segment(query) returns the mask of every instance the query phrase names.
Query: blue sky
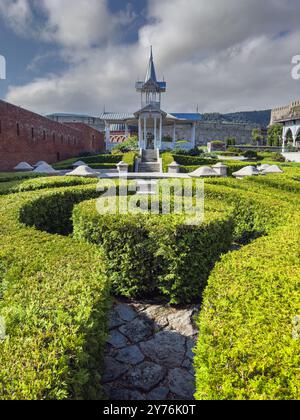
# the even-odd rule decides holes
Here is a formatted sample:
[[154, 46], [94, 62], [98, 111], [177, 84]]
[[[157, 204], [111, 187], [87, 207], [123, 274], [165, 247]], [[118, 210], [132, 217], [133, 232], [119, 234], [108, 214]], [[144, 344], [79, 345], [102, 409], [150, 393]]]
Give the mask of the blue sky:
[[[20, 36], [6, 24], [6, 17], [4, 12], [0, 18], [0, 54], [6, 58], [7, 64], [7, 80], [0, 83], [0, 98], [4, 98], [10, 84], [19, 85], [26, 84], [36, 77], [53, 72], [61, 72], [66, 68], [67, 64], [56, 55], [57, 47], [54, 43], [46, 45], [40, 42], [38, 38], [32, 37]], [[138, 37], [138, 30], [146, 21], [144, 16], [147, 6], [147, 0], [132, 0], [130, 3], [123, 0], [109, 0], [107, 4], [112, 13], [117, 13], [121, 11], [125, 11], [129, 7], [137, 16], [125, 31], [123, 31], [121, 41], [125, 43], [132, 43], [137, 41]], [[36, 66], [32, 69], [31, 65], [35, 58], [45, 55], [45, 46], [50, 59], [45, 58], [38, 61]], [[43, 17], [37, 14], [35, 19], [40, 22], [44, 21]]]
[[158, 76], [167, 78], [168, 90], [163, 103], [163, 108], [171, 112], [194, 112], [198, 104], [201, 112], [228, 112], [240, 110], [264, 109], [287, 103], [300, 97], [300, 82], [291, 79], [292, 57], [300, 54], [300, 31], [299, 27], [300, 5], [298, 0], [218, 0], [134, 0], [73, 0], [70, 7], [70, 0], [0, 0], [0, 53], [7, 59], [7, 81], [0, 80], [0, 98], [41, 113], [56, 112], [82, 112], [96, 115], [102, 111], [104, 106], [113, 111], [135, 111], [139, 106], [139, 99], [134, 89], [136, 79], [144, 76], [149, 53], [149, 45], [153, 44]]

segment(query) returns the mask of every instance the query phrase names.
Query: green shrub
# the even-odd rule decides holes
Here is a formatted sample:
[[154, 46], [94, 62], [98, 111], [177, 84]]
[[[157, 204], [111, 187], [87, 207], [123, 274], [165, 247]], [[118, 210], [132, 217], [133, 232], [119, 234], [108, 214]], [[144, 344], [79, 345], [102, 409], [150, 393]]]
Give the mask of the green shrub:
[[206, 213], [206, 223], [195, 226], [186, 226], [183, 216], [175, 215], [161, 215], [157, 216], [144, 214], [118, 215], [99, 215], [96, 210], [95, 200], [77, 205], [73, 212], [74, 234], [75, 238], [88, 241], [100, 245], [104, 249], [107, 259], [108, 272], [115, 294], [130, 297], [152, 296], [157, 290], [169, 300], [171, 304], [176, 304], [189, 302], [199, 297], [212, 267], [221, 254], [227, 250], [231, 243], [233, 226], [231, 217], [225, 211], [214, 214]]
[[125, 163], [129, 165], [128, 170], [130, 172], [134, 172], [135, 170], [135, 161], [138, 156], [138, 152], [130, 151], [132, 152], [128, 152], [123, 155], [122, 159]]
[[274, 162], [285, 162], [286, 159], [285, 158], [282, 154], [278, 153], [272, 153], [270, 157], [270, 160]]
[[[228, 176], [230, 176], [235, 172], [249, 165], [255, 166], [257, 165], [252, 162], [243, 162], [232, 161], [228, 161], [224, 162], [227, 167], [228, 165]], [[219, 161], [215, 160], [211, 159], [212, 160], [206, 160], [200, 165], [191, 165], [193, 166], [187, 165], [182, 165], [180, 169], [182, 173], [190, 173], [196, 170], [201, 166], [211, 166], [218, 162]]]
[[4, 195], [21, 192], [32, 191], [40, 190], [50, 188], [59, 188], [71, 186], [82, 185], [95, 184], [99, 181], [96, 179], [88, 179], [76, 177], [45, 177], [41, 178], [34, 179], [28, 179], [16, 181], [6, 182], [0, 183], [0, 195]]
[[113, 164], [109, 163], [108, 164], [100, 163], [96, 164], [97, 163], [87, 165], [93, 169], [98, 170], [116, 170], [117, 168], [117, 164]]
[[185, 166], [194, 166], [199, 165], [197, 166], [206, 165], [210, 165], [214, 164], [218, 162], [218, 160], [214, 160], [212, 159], [208, 160], [201, 156], [197, 157], [189, 156], [184, 155], [172, 154], [174, 161], [175, 161], [179, 164]]
[[114, 154], [116, 155], [108, 154], [99, 154], [101, 155], [97, 155], [82, 157], [78, 157], [66, 160], [53, 165], [54, 168], [58, 170], [64, 170], [73, 169], [73, 164], [78, 161], [81, 160], [86, 164], [90, 166], [95, 165], [99, 165], [98, 168], [102, 168], [101, 167], [102, 164], [105, 169], [105, 165], [109, 165], [116, 166], [122, 159], [123, 155], [121, 154]]
[[138, 137], [136, 136], [132, 136], [134, 137], [130, 137], [122, 143], [119, 144], [113, 148], [112, 153], [113, 155], [119, 153], [119, 152], [124, 153], [130, 152], [133, 151], [138, 151], [139, 147]]
[[65, 190], [61, 191], [46, 193], [34, 200], [29, 201], [23, 205], [20, 211], [20, 221], [28, 226], [33, 226], [40, 230], [53, 234], [67, 235], [72, 233], [72, 212], [74, 205], [84, 200], [87, 200], [99, 196], [99, 194], [96, 190], [95, 186], [78, 191], [79, 192]]
[[[243, 224], [264, 227], [265, 234], [240, 250], [226, 255], [214, 268], [204, 294], [204, 300], [199, 322], [200, 331], [195, 361], [197, 388], [196, 399], [250, 400], [299, 399], [299, 342], [293, 334], [293, 320], [300, 312], [299, 288], [300, 284], [299, 244], [300, 240], [299, 193], [292, 192], [291, 181], [282, 176], [280, 189], [275, 188], [274, 177], [250, 179], [242, 183], [232, 180], [219, 180], [220, 185], [207, 186], [206, 191], [210, 195], [232, 205], [236, 201], [235, 221], [241, 228]], [[242, 204], [245, 210], [248, 203], [254, 209], [247, 212], [239, 208]], [[298, 189], [296, 181], [293, 192]], [[248, 214], [252, 214], [252, 223]]]
[[35, 178], [39, 178], [44, 176], [44, 175], [31, 172], [17, 172], [13, 173], [0, 173], [0, 183], [4, 182], [8, 182], [20, 180], [30, 179]]
[[249, 150], [244, 153], [244, 157], [248, 159], [258, 159], [258, 154], [257, 152], [252, 150]]
[[166, 173], [168, 172], [168, 167], [174, 160], [173, 156], [171, 152], [163, 152], [162, 154], [161, 152], [161, 156], [163, 164], [163, 172]]
[[212, 141], [211, 144], [215, 146], [223, 146], [226, 144], [222, 141], [216, 140], [214, 141]]
[[[5, 196], [0, 198], [0, 221], [1, 239], [0, 260], [2, 283], [2, 297], [0, 303], [0, 314], [5, 319], [7, 337], [0, 343], [0, 399], [28, 399], [32, 400], [49, 399], [64, 399], [101, 398], [101, 392], [99, 367], [106, 338], [106, 316], [109, 304], [109, 289], [103, 269], [103, 259], [100, 248], [82, 243], [76, 243], [72, 238], [55, 236], [22, 225], [18, 220], [20, 210], [46, 195], [51, 201], [51, 191], [39, 191]], [[82, 192], [84, 197], [87, 190], [94, 189], [88, 185], [61, 190], [60, 194], [70, 194], [72, 190], [76, 196]], [[57, 197], [58, 192], [54, 190], [53, 194]], [[64, 207], [59, 214], [63, 215]]]

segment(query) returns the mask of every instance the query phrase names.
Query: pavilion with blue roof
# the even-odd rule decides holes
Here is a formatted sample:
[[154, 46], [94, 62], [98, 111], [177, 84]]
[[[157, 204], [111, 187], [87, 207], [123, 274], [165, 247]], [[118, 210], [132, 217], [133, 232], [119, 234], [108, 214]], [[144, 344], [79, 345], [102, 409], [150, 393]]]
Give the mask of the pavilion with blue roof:
[[[124, 139], [128, 138], [133, 126], [138, 130], [139, 146], [140, 150], [162, 150], [175, 148], [177, 140], [183, 140], [181, 133], [186, 132], [187, 147], [193, 149], [196, 145], [196, 128], [202, 119], [202, 115], [198, 113], [167, 113], [161, 109], [161, 102], [162, 94], [166, 92], [167, 84], [165, 81], [158, 81], [157, 79], [153, 56], [152, 46], [145, 80], [136, 82], [136, 91], [140, 94], [141, 100], [141, 107], [136, 113], [113, 113], [105, 112], [100, 115], [100, 119], [105, 123], [106, 139], [106, 145], [108, 150], [116, 144], [111, 141], [112, 128], [116, 127], [124, 129]], [[179, 125], [182, 130], [178, 133]]]

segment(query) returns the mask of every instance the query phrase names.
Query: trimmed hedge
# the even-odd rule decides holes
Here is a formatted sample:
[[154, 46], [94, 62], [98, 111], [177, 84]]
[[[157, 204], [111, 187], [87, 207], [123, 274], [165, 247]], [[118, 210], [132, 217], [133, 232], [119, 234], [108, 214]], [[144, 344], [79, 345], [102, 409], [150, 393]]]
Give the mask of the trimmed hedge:
[[187, 226], [184, 222], [184, 217], [177, 215], [150, 215], [140, 214], [122, 215], [98, 215], [95, 201], [82, 203], [75, 207], [73, 214], [74, 232], [75, 238], [100, 245], [104, 249], [107, 259], [108, 272], [114, 292], [118, 295], [135, 298], [149, 296], [157, 292], [165, 296], [173, 304], [186, 303], [199, 298], [213, 265], [222, 253], [228, 251], [232, 241], [233, 222], [231, 216], [225, 211], [211, 213], [207, 211], [205, 223], [198, 226]]
[[117, 164], [122, 160], [123, 156], [122, 154], [117, 155], [109, 154], [103, 155], [105, 154], [101, 154], [99, 155], [83, 157], [77, 157], [60, 162], [53, 165], [54, 168], [59, 170], [63, 170], [72, 169], [75, 162], [80, 160], [85, 162], [88, 165], [99, 164], [97, 165], [104, 164], [110, 164], [115, 166]]
[[[280, 191], [275, 187], [272, 178], [255, 178], [240, 182], [232, 180], [220, 180], [220, 185], [207, 185], [208, 195], [218, 197], [231, 206], [235, 201], [237, 223], [241, 228], [246, 220], [246, 225], [263, 226], [266, 234], [238, 251], [227, 254], [215, 267], [210, 277], [204, 295], [204, 300], [199, 322], [200, 331], [195, 361], [197, 389], [196, 399], [270, 400], [277, 399], [300, 399], [299, 381], [300, 343], [293, 333], [293, 319], [300, 314], [300, 301], [299, 297], [300, 283], [300, 239], [299, 194], [291, 193], [291, 182], [282, 175]], [[247, 203], [252, 205], [253, 211], [246, 212]], [[267, 182], [272, 182], [272, 187], [267, 187]], [[295, 181], [295, 191], [299, 187]], [[252, 214], [252, 223], [248, 214]], [[241, 203], [245, 209], [240, 209]]]
[[171, 152], [163, 152], [161, 155], [163, 167], [163, 172], [166, 173], [168, 172], [168, 167], [174, 160], [173, 156]]
[[96, 179], [88, 179], [76, 177], [42, 177], [44, 178], [32, 179], [28, 179], [17, 181], [6, 182], [0, 183], [0, 195], [4, 195], [8, 194], [21, 192], [41, 190], [47, 188], [58, 188], [71, 186], [95, 184], [99, 181]]
[[[0, 344], [0, 399], [28, 399], [32, 400], [49, 399], [63, 399], [102, 398], [99, 369], [106, 337], [106, 316], [109, 305], [109, 286], [103, 268], [103, 257], [100, 249], [91, 245], [76, 242], [71, 238], [48, 234], [25, 226], [18, 221], [20, 211], [27, 207], [35, 208], [35, 201], [44, 198], [44, 205], [53, 202], [53, 197], [74, 195], [75, 202], [95, 193], [95, 186], [82, 186], [58, 190], [33, 192], [5, 196], [0, 198], [0, 220], [1, 242], [0, 257], [2, 292], [0, 304], [0, 315], [6, 320], [6, 338]], [[57, 214], [63, 215], [64, 207], [59, 199], [57, 203]], [[63, 216], [60, 223], [64, 223]]]
[[0, 183], [7, 182], [15, 181], [19, 180], [23, 180], [27, 179], [44, 177], [46, 175], [41, 174], [37, 174], [32, 172], [12, 172], [10, 173], [0, 173]]
[[213, 165], [219, 162], [218, 161], [217, 159], [204, 159], [202, 155], [198, 157], [181, 155], [176, 154], [172, 154], [174, 161], [181, 165], [186, 166], [194, 166], [198, 165], [199, 168], [199, 166], [208, 165]]
[[133, 152], [128, 152], [125, 154], [123, 156], [121, 160], [122, 160], [127, 164], [129, 165], [128, 170], [130, 172], [134, 172], [135, 168], [135, 161], [139, 154], [140, 153], [136, 152], [132, 151]]

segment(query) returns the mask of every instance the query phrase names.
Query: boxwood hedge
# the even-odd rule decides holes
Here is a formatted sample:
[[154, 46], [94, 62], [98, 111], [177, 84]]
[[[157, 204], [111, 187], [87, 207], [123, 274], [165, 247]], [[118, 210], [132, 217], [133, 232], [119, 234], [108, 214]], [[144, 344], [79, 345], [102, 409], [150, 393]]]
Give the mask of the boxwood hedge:
[[[173, 304], [186, 303], [199, 298], [204, 287], [210, 271], [216, 261], [223, 252], [227, 252], [232, 242], [233, 222], [229, 211], [224, 211], [205, 212], [206, 219], [204, 224], [189, 227], [185, 222], [184, 216], [175, 215], [121, 214], [113, 215], [109, 214], [101, 215], [97, 212], [95, 201], [81, 203], [75, 207], [73, 214], [74, 232], [75, 238], [103, 246], [107, 260], [108, 274], [115, 292], [119, 295], [130, 297], [152, 296], [156, 291], [163, 295]], [[214, 202], [214, 207], [218, 208], [218, 204]]]
[[[151, 294], [157, 290], [173, 303], [186, 302], [199, 297], [206, 284], [199, 324], [200, 331], [195, 360], [198, 399], [300, 399], [300, 342], [295, 327], [300, 311], [300, 259], [299, 170], [286, 168], [286, 175], [251, 178], [241, 181], [230, 179], [207, 179], [205, 188], [207, 217], [203, 226], [192, 228], [183, 224], [179, 216], [98, 216], [94, 202], [98, 195], [93, 180], [85, 181], [60, 178], [11, 181], [14, 194], [0, 196], [0, 314], [6, 325], [6, 337], [0, 343], [0, 399], [63, 399], [102, 398], [99, 371], [106, 334], [106, 322], [111, 283], [116, 292], [128, 296], [138, 296], [141, 292]], [[228, 253], [218, 262], [220, 254], [228, 251], [232, 236], [244, 247]], [[72, 234], [72, 209], [76, 238], [56, 234]], [[83, 182], [91, 185], [74, 185]]]
[[75, 162], [80, 160], [84, 161], [87, 165], [92, 165], [97, 164], [100, 168], [101, 164], [110, 164], [113, 166], [115, 166], [122, 160], [123, 156], [122, 154], [120, 155], [104, 154], [100, 155], [81, 157], [74, 158], [54, 164], [53, 166], [57, 169], [59, 170], [72, 169]]
[[90, 185], [50, 191], [42, 191], [10, 195], [0, 198], [0, 227], [1, 237], [0, 260], [1, 291], [0, 314], [6, 325], [6, 335], [0, 344], [0, 399], [64, 399], [101, 398], [100, 375], [99, 371], [106, 334], [106, 315], [109, 304], [109, 286], [104, 270], [103, 257], [99, 247], [82, 243], [77, 243], [71, 238], [48, 234], [23, 225], [19, 220], [19, 213], [45, 195], [51, 202], [51, 193], [57, 198], [61, 194], [74, 194], [76, 201], [80, 195], [92, 197], [96, 188]]
[[[300, 313], [300, 301], [299, 297], [300, 283], [300, 240], [299, 193], [291, 192], [291, 183], [282, 175], [280, 189], [267, 186], [265, 178], [261, 178], [261, 186], [257, 178], [240, 182], [227, 180], [227, 184], [206, 186], [209, 194], [231, 204], [236, 200], [237, 220], [247, 213], [238, 209], [242, 202], [251, 204], [255, 212], [250, 211], [255, 218], [252, 223], [265, 226], [265, 236], [260, 237], [237, 252], [228, 253], [215, 267], [210, 277], [204, 295], [204, 301], [199, 322], [200, 332], [195, 361], [197, 388], [196, 399], [240, 399], [249, 400], [300, 399], [300, 371], [300, 343], [297, 335], [293, 334], [293, 322]], [[300, 187], [295, 183], [295, 191]]]

